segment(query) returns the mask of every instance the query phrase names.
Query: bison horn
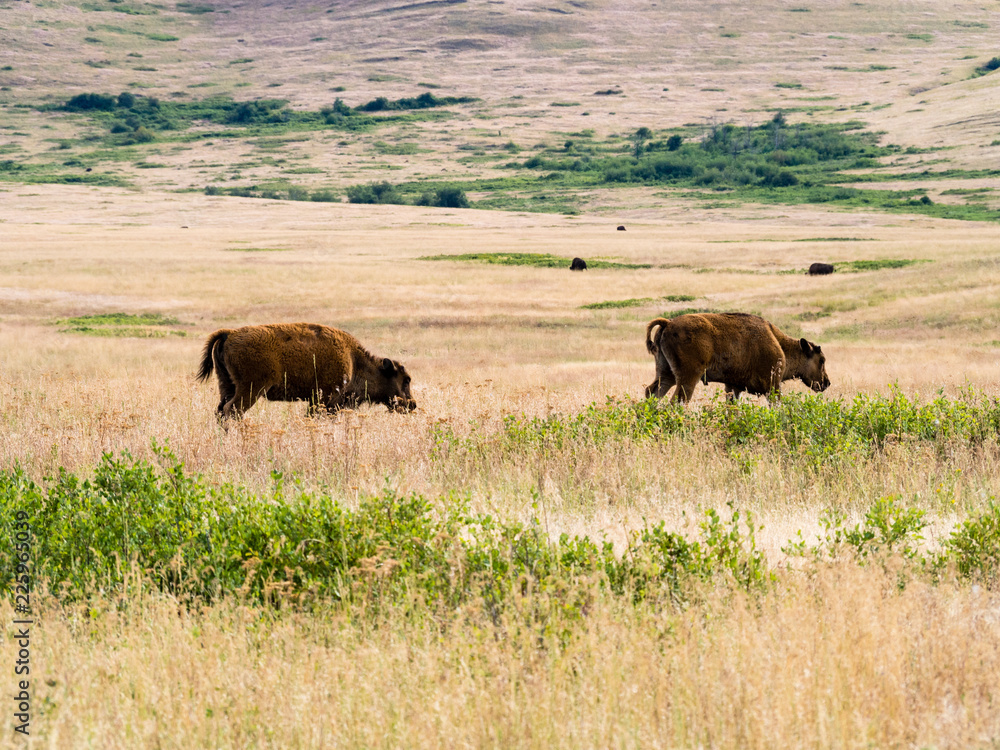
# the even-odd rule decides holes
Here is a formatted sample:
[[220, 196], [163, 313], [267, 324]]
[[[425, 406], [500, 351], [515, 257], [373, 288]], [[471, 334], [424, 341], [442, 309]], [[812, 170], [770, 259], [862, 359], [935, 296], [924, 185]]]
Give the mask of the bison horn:
[[799, 343], [802, 350], [807, 356], [811, 355], [811, 348], [812, 346], [809, 341], [804, 338], [801, 338]]
[[394, 374], [395, 370], [395, 366], [393, 362], [388, 358], [384, 358], [381, 365], [381, 370], [387, 374], [390, 375]]

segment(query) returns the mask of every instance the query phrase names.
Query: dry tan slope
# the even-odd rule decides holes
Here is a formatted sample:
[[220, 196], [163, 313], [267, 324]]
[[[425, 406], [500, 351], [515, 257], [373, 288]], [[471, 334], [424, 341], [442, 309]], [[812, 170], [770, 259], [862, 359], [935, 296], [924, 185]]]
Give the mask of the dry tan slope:
[[[8, 104], [60, 98], [84, 91], [138, 90], [160, 96], [222, 94], [238, 97], [281, 96], [301, 107], [317, 107], [339, 95], [353, 105], [377, 96], [412, 95], [420, 82], [438, 85], [448, 92], [481, 97], [482, 105], [468, 109], [484, 129], [498, 125], [525, 135], [590, 127], [602, 132], [621, 132], [637, 126], [667, 127], [710, 120], [754, 121], [771, 108], [819, 107], [811, 116], [838, 119], [860, 117], [887, 129], [892, 140], [909, 145], [941, 144], [980, 147], [996, 139], [989, 113], [996, 111], [997, 75], [963, 85], [973, 68], [1000, 51], [996, 43], [999, 3], [879, 2], [677, 2], [635, 3], [622, 0], [477, 0], [470, 2], [199, 2], [215, 12], [198, 14], [178, 12], [175, 4], [5, 0], [0, 40], [2, 100]], [[1000, 149], [975, 150], [975, 162], [997, 163]], [[115, 11], [128, 6], [156, 11], [155, 15], [133, 15]], [[147, 34], [176, 35], [178, 41], [154, 41]], [[621, 90], [621, 96], [597, 96], [606, 90]]]

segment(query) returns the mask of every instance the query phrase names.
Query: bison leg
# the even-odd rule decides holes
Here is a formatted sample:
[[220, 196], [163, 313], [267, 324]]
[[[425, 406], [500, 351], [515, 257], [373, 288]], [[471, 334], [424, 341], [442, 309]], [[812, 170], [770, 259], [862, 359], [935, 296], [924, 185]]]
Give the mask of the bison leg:
[[255, 402], [263, 394], [265, 389], [255, 389], [241, 385], [237, 386], [235, 392], [230, 400], [222, 407], [221, 412], [222, 418], [234, 418], [239, 419], [245, 411], [252, 407]]
[[656, 378], [645, 390], [646, 399], [653, 395], [659, 398], [663, 398], [667, 393], [676, 383], [672, 371], [667, 367], [664, 373], [658, 373]]
[[743, 389], [732, 386], [727, 384], [725, 387], [725, 396], [727, 401], [737, 401], [740, 397], [743, 391]]
[[685, 374], [677, 378], [677, 387], [673, 396], [673, 400], [680, 403], [687, 403], [692, 397], [695, 389], [697, 385], [702, 378], [702, 372], [694, 371]]
[[654, 355], [655, 365], [655, 379], [645, 390], [645, 397], [648, 398], [653, 395], [659, 398], [663, 398], [676, 382], [673, 371], [667, 359], [661, 351], [657, 350]]
[[224, 410], [226, 405], [233, 397], [235, 393], [235, 389], [228, 387], [220, 381], [219, 387], [220, 393], [220, 400], [217, 409], [219, 419], [223, 419]]

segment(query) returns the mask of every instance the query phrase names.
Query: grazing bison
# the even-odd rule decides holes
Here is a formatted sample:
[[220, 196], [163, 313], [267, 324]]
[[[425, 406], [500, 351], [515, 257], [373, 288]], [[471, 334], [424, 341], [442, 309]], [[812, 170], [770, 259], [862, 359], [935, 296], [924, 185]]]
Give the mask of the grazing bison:
[[671, 320], [657, 317], [647, 325], [646, 345], [656, 362], [656, 378], [646, 389], [646, 396], [662, 397], [675, 385], [674, 401], [685, 402], [689, 401], [698, 381], [724, 383], [727, 397], [735, 400], [744, 390], [755, 395], [780, 396], [780, 383], [797, 377], [815, 391], [823, 391], [831, 384], [825, 370], [825, 357], [820, 348], [803, 338], [796, 340], [784, 334], [772, 324], [758, 316], [741, 313], [696, 313], [683, 315]]
[[617, 227], [617, 231], [626, 231], [626, 227], [624, 225], [620, 225]]
[[308, 400], [311, 413], [321, 406], [331, 412], [355, 407], [362, 401], [385, 404], [390, 410], [403, 411], [417, 408], [410, 391], [411, 378], [403, 366], [394, 360], [372, 356], [352, 335], [340, 330], [317, 324], [289, 323], [251, 326], [215, 331], [206, 341], [197, 378], [205, 381], [215, 369], [220, 393], [219, 418], [239, 417], [261, 397], [274, 401]]
[[587, 270], [587, 264], [582, 258], [577, 257], [572, 260], [570, 268], [571, 271], [580, 271]]
[[835, 269], [832, 264], [822, 263], [814, 263], [810, 265], [808, 272], [810, 275], [823, 275], [832, 274]]

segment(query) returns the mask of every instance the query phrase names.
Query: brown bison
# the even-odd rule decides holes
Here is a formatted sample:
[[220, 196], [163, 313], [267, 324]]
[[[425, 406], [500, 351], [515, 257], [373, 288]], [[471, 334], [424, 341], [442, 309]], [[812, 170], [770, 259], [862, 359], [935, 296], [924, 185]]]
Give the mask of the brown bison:
[[582, 258], [576, 257], [571, 261], [570, 271], [578, 271], [587, 270], [587, 264]]
[[671, 320], [657, 317], [646, 326], [646, 345], [656, 362], [656, 378], [646, 389], [646, 396], [662, 397], [675, 385], [674, 401], [685, 402], [691, 399], [697, 381], [725, 383], [726, 397], [733, 400], [745, 391], [755, 395], [780, 396], [780, 383], [797, 377], [815, 391], [823, 391], [831, 384], [825, 370], [825, 357], [820, 348], [803, 338], [796, 340], [784, 334], [771, 323], [757, 316], [743, 313], [696, 313], [683, 315]]
[[410, 391], [411, 377], [399, 362], [373, 356], [350, 334], [327, 326], [304, 323], [284, 323], [218, 330], [209, 336], [205, 344], [197, 379], [206, 380], [215, 369], [220, 393], [219, 418], [239, 417], [261, 397], [274, 401], [306, 400], [310, 402], [310, 414], [321, 406], [330, 412], [355, 407], [363, 401], [385, 404], [390, 410], [403, 411], [417, 408]]
[[824, 263], [814, 263], [809, 266], [808, 273], [810, 275], [826, 275], [834, 273], [835, 268], [832, 264]]

